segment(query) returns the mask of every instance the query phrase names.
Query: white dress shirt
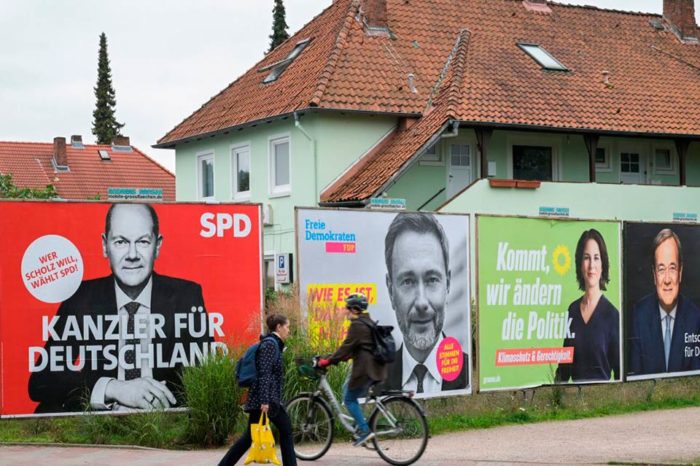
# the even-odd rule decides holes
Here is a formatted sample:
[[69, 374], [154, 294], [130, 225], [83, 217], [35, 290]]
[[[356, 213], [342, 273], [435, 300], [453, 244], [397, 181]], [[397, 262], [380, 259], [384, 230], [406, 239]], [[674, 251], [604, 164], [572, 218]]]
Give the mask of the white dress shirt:
[[[114, 281], [117, 307], [119, 318], [118, 365], [117, 380], [125, 380], [126, 363], [121, 355], [122, 348], [126, 345], [126, 340], [131, 339], [127, 333], [127, 328], [129, 315], [125, 307], [129, 302], [138, 302], [140, 306], [134, 316], [134, 334], [139, 337], [141, 356], [140, 360], [141, 370], [141, 377], [152, 377], [153, 373], [152, 368], [156, 363], [151, 344], [151, 321], [149, 317], [151, 312], [152, 276], [145, 287], [136, 299], [130, 299]], [[101, 377], [96, 383], [91, 393], [90, 404], [93, 409], [110, 409], [114, 407], [112, 403], [106, 404], [105, 393], [107, 385], [114, 378], [108, 377]], [[139, 366], [139, 360], [135, 365]]]
[[[442, 391], [442, 378], [438, 370], [436, 355], [441, 339], [435, 345], [423, 363], [426, 366], [427, 370], [423, 383], [423, 387], [424, 393], [433, 393]], [[402, 349], [402, 389], [416, 391], [417, 387], [417, 378], [413, 372], [414, 367], [419, 364], [411, 355], [408, 351], [404, 342]]]

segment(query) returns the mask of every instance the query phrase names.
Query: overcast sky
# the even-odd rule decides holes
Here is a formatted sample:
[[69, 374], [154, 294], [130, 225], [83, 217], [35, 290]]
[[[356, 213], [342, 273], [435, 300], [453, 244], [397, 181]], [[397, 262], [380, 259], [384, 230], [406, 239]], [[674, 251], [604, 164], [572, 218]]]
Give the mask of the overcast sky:
[[[118, 121], [125, 123], [123, 133], [131, 138], [131, 143], [174, 172], [174, 150], [158, 150], [150, 147], [162, 136], [262, 58], [269, 45], [274, 0], [3, 0], [0, 9], [0, 140], [50, 142], [54, 137], [81, 134], [85, 143], [94, 143], [91, 127], [95, 99], [93, 89], [96, 82], [99, 34], [105, 31], [117, 103], [116, 114]], [[284, 0], [290, 34], [296, 31], [331, 4], [333, 0]], [[661, 13], [663, 0], [575, 0], [561, 3], [584, 4], [613, 9]], [[696, 0], [696, 17], [700, 15], [700, 6]]]

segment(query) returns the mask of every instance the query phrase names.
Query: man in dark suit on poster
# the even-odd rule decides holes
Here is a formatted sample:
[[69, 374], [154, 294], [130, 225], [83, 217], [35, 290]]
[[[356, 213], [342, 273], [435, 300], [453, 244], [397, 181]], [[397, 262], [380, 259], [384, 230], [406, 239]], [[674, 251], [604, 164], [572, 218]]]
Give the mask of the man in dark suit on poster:
[[[180, 374], [183, 366], [192, 364], [210, 350], [213, 339], [200, 285], [190, 281], [159, 275], [154, 272], [154, 263], [159, 254], [163, 239], [159, 229], [158, 217], [152, 206], [145, 204], [112, 204], [107, 213], [102, 243], [104, 256], [109, 260], [112, 275], [82, 282], [75, 294], [61, 304], [51, 326], [48, 340], [41, 356], [50, 360], [36, 365], [42, 369], [32, 373], [29, 382], [30, 399], [39, 402], [36, 413], [78, 411], [88, 408], [105, 409], [135, 408], [139, 409], [166, 408], [179, 405], [182, 401]], [[65, 367], [52, 371], [52, 355], [61, 349]]]
[[445, 335], [443, 331], [446, 303], [450, 288], [449, 248], [447, 238], [442, 227], [433, 215], [418, 213], [399, 213], [392, 222], [385, 237], [386, 284], [399, 327], [403, 335], [403, 344], [390, 368], [386, 388], [412, 390], [418, 393], [439, 393], [446, 390], [467, 389], [469, 356], [461, 351], [462, 367], [455, 379], [447, 381], [441, 374], [436, 359], [438, 348]]
[[638, 375], [696, 370], [700, 368], [700, 356], [697, 351], [700, 334], [700, 311], [696, 305], [680, 293], [683, 268], [681, 243], [677, 235], [670, 229], [662, 229], [654, 239], [654, 255], [653, 274], [656, 292], [648, 295], [635, 305], [632, 314], [632, 329], [630, 341], [629, 375]]

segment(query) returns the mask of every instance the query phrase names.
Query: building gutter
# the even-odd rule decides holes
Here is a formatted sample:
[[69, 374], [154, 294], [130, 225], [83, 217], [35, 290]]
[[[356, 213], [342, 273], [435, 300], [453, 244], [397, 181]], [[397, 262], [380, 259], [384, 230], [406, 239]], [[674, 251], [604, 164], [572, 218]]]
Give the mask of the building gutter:
[[680, 138], [698, 140], [700, 139], [700, 134], [684, 134], [643, 132], [621, 131], [600, 129], [582, 128], [556, 127], [541, 125], [530, 125], [503, 123], [493, 123], [481, 121], [474, 121], [460, 120], [461, 126], [470, 127], [487, 127], [500, 130], [514, 130], [534, 132], [547, 132], [577, 134], [597, 134], [603, 136], [630, 137], [665, 139], [675, 139]]
[[295, 127], [302, 133], [311, 144], [312, 148], [313, 164], [313, 175], [314, 181], [313, 185], [314, 189], [314, 202], [318, 202], [320, 199], [318, 193], [318, 163], [317, 156], [316, 141], [305, 129], [301, 124], [299, 116], [299, 113], [295, 111], [293, 114], [294, 118]]
[[341, 201], [333, 202], [334, 201], [319, 202], [319, 207], [334, 207], [338, 208], [345, 207], [362, 208], [366, 207], [370, 200], [366, 199], [364, 200], [345, 201]]
[[[336, 108], [321, 108], [312, 106], [292, 112], [250, 121], [245, 123], [167, 142], [152, 145], [151, 148], [166, 149], [174, 149], [176, 145], [190, 142], [231, 132], [258, 125], [288, 118], [297, 113], [303, 114], [308, 112], [329, 113], [345, 113], [359, 115], [420, 118], [422, 113], [402, 113], [382, 112]], [[655, 138], [671, 139], [678, 138], [684, 138], [696, 140], [700, 139], [700, 135], [696, 134], [635, 132], [582, 128], [556, 127], [541, 125], [530, 125], [461, 120], [461, 126], [486, 126], [496, 129], [557, 132], [576, 134], [584, 134], [591, 133], [609, 136]]]
[[444, 139], [457, 137], [459, 134], [459, 130], [460, 122], [457, 120], [453, 120], [451, 123], [451, 127], [449, 132], [446, 131], [441, 134], [439, 139]]
[[365, 110], [358, 110], [337, 108], [320, 108], [312, 106], [286, 113], [250, 121], [236, 125], [186, 137], [162, 143], [151, 145], [152, 148], [163, 149], [175, 149], [176, 145], [200, 140], [207, 138], [242, 130], [246, 128], [259, 126], [263, 124], [286, 119], [298, 113], [301, 115], [312, 112], [317, 113], [344, 113], [356, 115], [418, 118], [423, 115], [420, 113], [406, 113], [380, 112]]

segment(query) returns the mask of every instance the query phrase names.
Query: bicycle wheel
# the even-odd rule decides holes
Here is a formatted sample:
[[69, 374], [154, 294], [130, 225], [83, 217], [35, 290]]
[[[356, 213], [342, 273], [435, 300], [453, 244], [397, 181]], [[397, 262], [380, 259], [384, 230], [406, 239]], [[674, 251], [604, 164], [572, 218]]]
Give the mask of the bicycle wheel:
[[428, 427], [426, 419], [418, 405], [411, 399], [404, 397], [395, 397], [382, 400], [383, 410], [378, 406], [370, 419], [370, 426], [375, 435], [373, 442], [378, 453], [384, 460], [393, 465], [410, 465], [419, 459], [427, 446], [428, 436]]
[[312, 398], [309, 394], [295, 396], [287, 405], [287, 409], [291, 422], [295, 454], [298, 459], [311, 461], [321, 457], [329, 450], [334, 434], [332, 413], [323, 400]]

